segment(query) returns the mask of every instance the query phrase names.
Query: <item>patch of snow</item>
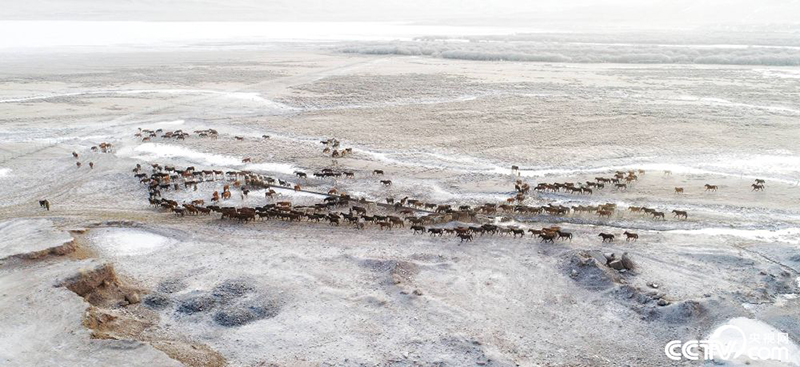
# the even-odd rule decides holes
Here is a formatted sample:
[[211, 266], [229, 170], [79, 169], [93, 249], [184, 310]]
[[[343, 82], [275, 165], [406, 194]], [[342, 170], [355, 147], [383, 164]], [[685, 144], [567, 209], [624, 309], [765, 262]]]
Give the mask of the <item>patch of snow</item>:
[[198, 89], [147, 89], [145, 90], [98, 90], [45, 95], [24, 97], [19, 97], [0, 100], [0, 103], [10, 103], [29, 102], [45, 100], [56, 98], [115, 94], [120, 95], [161, 94], [169, 94], [178, 95], [182, 94], [197, 95], [214, 95], [225, 98], [254, 102], [277, 111], [291, 111], [296, 110], [296, 108], [277, 102], [262, 97], [260, 93], [254, 92], [238, 92]]
[[48, 219], [26, 219], [18, 218], [0, 222], [0, 259], [13, 256], [38, 252], [63, 245], [74, 239], [66, 232], [58, 229], [54, 227], [53, 222]]
[[290, 164], [282, 163], [256, 163], [254, 164], [250, 164], [244, 167], [246, 170], [255, 171], [264, 171], [281, 173], [288, 174], [293, 174], [297, 169], [296, 167]]
[[117, 154], [119, 156], [136, 158], [144, 160], [149, 160], [161, 158], [182, 158], [199, 164], [219, 166], [238, 166], [242, 165], [240, 158], [209, 153], [200, 152], [187, 148], [168, 144], [152, 143], [145, 143], [139, 145], [134, 148], [125, 147], [119, 150]]
[[185, 120], [175, 120], [173, 121], [165, 121], [156, 123], [153, 125], [162, 126], [166, 126], [183, 125], [185, 122]]
[[774, 241], [792, 244], [800, 244], [800, 228], [790, 228], [779, 230], [753, 230], [730, 228], [701, 228], [703, 229], [681, 230], [675, 230], [667, 231], [670, 233], [695, 235], [710, 236], [729, 236], [738, 237], [750, 240], [759, 241]]
[[718, 360], [732, 361], [748, 363], [752, 361], [759, 361], [772, 360], [790, 364], [800, 366], [800, 347], [793, 343], [787, 334], [761, 321], [742, 317], [730, 319], [726, 324], [720, 326], [713, 331], [707, 339], [711, 345], [718, 345], [733, 353], [722, 353], [713, 357]]
[[0, 178], [2, 178], [9, 177], [12, 170], [9, 168], [0, 168]]
[[734, 107], [761, 110], [772, 112], [792, 114], [795, 115], [800, 114], [800, 110], [790, 108], [781, 106], [766, 106], [734, 102], [720, 98], [688, 96], [681, 96], [674, 100], [676, 102], [685, 102], [691, 104], [698, 104], [706, 106], [729, 107]]
[[167, 248], [178, 242], [177, 240], [146, 231], [122, 228], [115, 228], [98, 231], [93, 237], [93, 243], [103, 251], [109, 252], [115, 255], [126, 256], [137, 256], [150, 254]]

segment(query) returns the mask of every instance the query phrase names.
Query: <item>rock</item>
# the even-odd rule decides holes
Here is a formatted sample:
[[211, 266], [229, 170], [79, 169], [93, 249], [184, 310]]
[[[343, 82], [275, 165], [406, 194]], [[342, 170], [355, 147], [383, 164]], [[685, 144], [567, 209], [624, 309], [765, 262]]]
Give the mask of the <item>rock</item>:
[[660, 299], [657, 304], [659, 305], [657, 306], [666, 306], [670, 304], [669, 301], [668, 301], [664, 299]]
[[137, 304], [141, 302], [141, 298], [137, 292], [132, 292], [130, 293], [125, 295], [125, 300], [130, 304]]
[[635, 266], [633, 262], [630, 258], [627, 253], [623, 253], [620, 259], [624, 268], [628, 270], [632, 270], [636, 267]]
[[598, 251], [589, 251], [588, 254], [599, 264], [603, 265], [607, 264], [608, 260], [604, 254], [602, 252]]
[[625, 267], [622, 262], [621, 260], [613, 260], [608, 263], [609, 268], [610, 267], [616, 270], [621, 270], [625, 269]]
[[655, 283], [648, 283], [647, 285], [652, 288], [656, 289], [659, 288], [659, 285]]
[[606, 259], [606, 263], [608, 263], [616, 259], [616, 257], [614, 253], [605, 253], [604, 256]]

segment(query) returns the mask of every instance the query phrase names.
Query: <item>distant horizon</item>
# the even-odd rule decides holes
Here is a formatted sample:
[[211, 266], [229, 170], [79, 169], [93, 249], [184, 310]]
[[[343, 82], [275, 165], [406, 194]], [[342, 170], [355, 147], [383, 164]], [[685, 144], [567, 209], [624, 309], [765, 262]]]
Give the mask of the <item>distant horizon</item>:
[[708, 27], [783, 27], [800, 28], [796, 14], [800, 14], [800, 1], [765, 0], [761, 1], [739, 0], [710, 0], [699, 2], [688, 0], [644, 0], [640, 1], [622, 0], [541, 0], [537, 1], [499, 0], [489, 4], [476, 0], [417, 0], [372, 2], [365, 0], [348, 0], [332, 3], [303, 0], [288, 1], [280, 0], [263, 1], [245, 0], [165, 0], [156, 5], [138, 0], [123, 1], [113, 0], [30, 0], [23, 3], [5, 4], [0, 20], [119, 21], [181, 22], [202, 21], [229, 22], [400, 22], [424, 25], [515, 26], [536, 26], [557, 27], [564, 30], [575, 29], [625, 28], [630, 29], [688, 29]]

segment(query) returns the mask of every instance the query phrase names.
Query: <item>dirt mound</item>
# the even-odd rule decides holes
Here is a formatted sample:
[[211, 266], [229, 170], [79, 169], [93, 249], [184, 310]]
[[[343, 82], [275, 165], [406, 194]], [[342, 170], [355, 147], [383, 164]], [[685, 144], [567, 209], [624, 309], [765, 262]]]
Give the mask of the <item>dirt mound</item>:
[[184, 314], [193, 314], [212, 310], [217, 305], [217, 300], [214, 296], [201, 291], [193, 291], [188, 294], [178, 301], [178, 306], [176, 312]]
[[[219, 325], [227, 327], [241, 326], [256, 320], [274, 317], [280, 312], [282, 301], [273, 297], [269, 297], [261, 290], [255, 284], [252, 280], [242, 278], [226, 280], [214, 286], [210, 291], [198, 290], [193, 290], [180, 294], [173, 294], [162, 292], [155, 292], [148, 295], [144, 298], [144, 305], [153, 310], [166, 310], [171, 304], [176, 304], [175, 313], [179, 315], [204, 317], [214, 310], [212, 320]], [[162, 283], [159, 287], [168, 290], [178, 289], [173, 285], [182, 283]]]
[[[178, 340], [160, 335], [152, 328], [158, 324], [159, 316], [154, 312], [142, 307], [123, 307], [139, 303], [139, 291], [123, 282], [118, 278], [112, 264], [100, 264], [93, 267], [81, 270], [76, 274], [56, 282], [56, 286], [62, 286], [82, 297], [93, 306], [88, 307], [83, 323], [92, 333], [92, 338], [101, 339], [130, 340], [131, 348], [136, 348], [140, 342], [145, 342], [162, 351], [172, 358], [192, 367], [208, 367], [223, 366], [227, 363], [222, 355], [205, 345], [185, 340]], [[161, 293], [150, 293], [144, 300], [145, 305], [153, 309], [164, 309], [171, 303], [170, 299]], [[198, 301], [192, 305], [196, 308], [203, 303]], [[213, 296], [207, 296], [213, 300]]]
[[132, 287], [121, 284], [111, 264], [102, 264], [91, 268], [85, 269], [81, 269], [79, 273], [61, 281], [57, 285], [62, 286], [72, 291], [82, 297], [92, 305], [102, 307], [116, 307], [139, 303], [139, 291]]
[[276, 304], [250, 305], [248, 301], [243, 303], [229, 306], [221, 310], [214, 315], [214, 321], [221, 326], [232, 327], [244, 325], [256, 320], [274, 317], [280, 312], [280, 307]]
[[386, 275], [382, 283], [386, 285], [392, 285], [402, 283], [410, 283], [415, 275], [419, 273], [419, 266], [414, 263], [406, 261], [398, 260], [368, 259], [362, 259], [358, 261], [359, 265], [381, 275]]
[[144, 297], [143, 301], [144, 305], [152, 309], [156, 310], [160, 310], [164, 309], [171, 304], [170, 299], [165, 295], [161, 293], [151, 293]]
[[184, 290], [187, 286], [183, 280], [179, 279], [168, 279], [159, 283], [157, 290], [160, 292], [169, 294], [178, 292]]
[[565, 273], [578, 283], [582, 287], [593, 290], [607, 290], [622, 282], [622, 277], [619, 272], [605, 265], [608, 261], [604, 254], [595, 251], [578, 251], [567, 254], [567, 263], [564, 269]]
[[251, 283], [251, 282], [245, 279], [234, 279], [230, 280], [227, 280], [213, 288], [211, 293], [221, 304], [228, 304], [246, 295], [255, 291], [255, 287]]

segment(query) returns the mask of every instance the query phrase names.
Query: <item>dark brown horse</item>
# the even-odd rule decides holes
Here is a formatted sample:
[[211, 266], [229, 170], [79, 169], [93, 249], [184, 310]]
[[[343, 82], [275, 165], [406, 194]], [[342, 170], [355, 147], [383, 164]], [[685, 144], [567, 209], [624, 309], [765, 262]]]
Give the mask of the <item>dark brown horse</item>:
[[615, 237], [615, 235], [606, 233], [601, 233], [597, 236], [602, 237], [602, 242], [613, 242]]

